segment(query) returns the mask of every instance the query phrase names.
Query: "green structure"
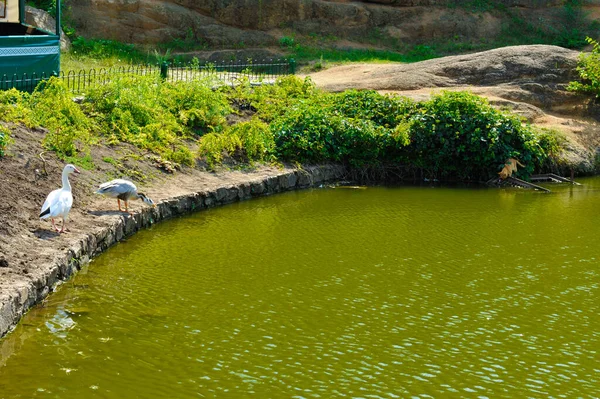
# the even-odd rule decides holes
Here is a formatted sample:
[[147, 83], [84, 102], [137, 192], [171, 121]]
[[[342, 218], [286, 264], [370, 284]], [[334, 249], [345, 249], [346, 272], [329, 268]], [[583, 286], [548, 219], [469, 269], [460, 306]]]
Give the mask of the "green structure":
[[13, 87], [25, 90], [33, 90], [39, 81], [50, 76], [59, 74], [60, 70], [60, 0], [57, 1], [56, 29], [55, 33], [48, 32], [32, 26], [25, 23], [25, 0], [0, 0], [0, 89], [7, 89]]

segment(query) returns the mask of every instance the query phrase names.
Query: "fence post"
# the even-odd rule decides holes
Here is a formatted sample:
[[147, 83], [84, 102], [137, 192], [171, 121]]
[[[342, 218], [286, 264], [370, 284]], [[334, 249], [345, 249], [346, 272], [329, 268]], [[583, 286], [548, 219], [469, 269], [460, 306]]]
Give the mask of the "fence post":
[[296, 61], [292, 58], [290, 59], [289, 60], [289, 73], [293, 75], [295, 74], [296, 68]]
[[160, 66], [160, 75], [163, 80], [166, 80], [168, 76], [168, 63], [165, 61], [164, 60]]

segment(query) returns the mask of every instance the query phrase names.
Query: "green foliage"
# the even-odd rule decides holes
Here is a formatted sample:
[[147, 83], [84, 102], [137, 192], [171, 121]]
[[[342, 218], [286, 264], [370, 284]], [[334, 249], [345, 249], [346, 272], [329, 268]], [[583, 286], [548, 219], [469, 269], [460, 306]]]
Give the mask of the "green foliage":
[[543, 159], [545, 155], [532, 129], [523, 123], [515, 116], [505, 114], [491, 107], [485, 99], [466, 92], [444, 92], [419, 105], [419, 111], [410, 117], [410, 126], [411, 143], [408, 148], [411, 162], [415, 165], [428, 170], [432, 175], [441, 177], [476, 178], [488, 178], [510, 157], [518, 158], [526, 167], [522, 170], [525, 175], [532, 173], [536, 160]]
[[284, 36], [279, 39], [279, 43], [280, 47], [285, 48], [290, 48], [294, 46], [295, 45], [295, 41], [293, 37], [285, 36]]
[[10, 134], [10, 130], [7, 127], [0, 125], [0, 158], [4, 157], [6, 152], [6, 149], [11, 142]]
[[586, 36], [594, 36], [600, 33], [600, 25], [597, 20], [589, 18], [589, 13], [584, 10], [582, 0], [565, 0], [563, 7], [556, 7], [553, 15], [550, 19], [541, 18], [534, 20], [523, 18], [526, 15], [512, 9], [505, 10], [510, 22], [505, 25], [500, 36], [493, 45], [497, 47], [501, 45], [536, 44], [548, 44], [571, 48], [579, 48], [585, 45]]
[[32, 0], [31, 5], [36, 8], [46, 11], [52, 15], [54, 17], [56, 14], [56, 10], [57, 4], [56, 0]]
[[466, 92], [444, 92], [423, 103], [417, 103], [402, 97], [381, 95], [373, 91], [350, 91], [333, 95], [315, 91], [312, 96], [290, 102], [284, 111], [274, 117], [270, 124], [275, 140], [278, 156], [281, 160], [304, 162], [341, 162], [356, 166], [373, 166], [392, 163], [422, 168], [433, 177], [467, 179], [487, 179], [496, 174], [507, 158], [515, 157], [527, 166], [521, 172], [526, 176], [546, 161], [550, 153], [558, 151], [561, 145], [560, 141], [549, 135], [538, 137], [533, 129], [518, 118], [495, 110], [482, 98]]
[[198, 133], [204, 133], [209, 131], [222, 129], [226, 123], [225, 116], [232, 112], [226, 96], [221, 93], [214, 91], [203, 81], [196, 80], [188, 82], [184, 82], [164, 83], [161, 87], [161, 105], [177, 118], [178, 123]]
[[539, 142], [540, 147], [544, 150], [544, 156], [536, 159], [536, 164], [541, 170], [560, 171], [561, 167], [565, 166], [565, 161], [561, 156], [567, 143], [567, 139], [565, 134], [555, 129], [540, 128], [534, 130]]
[[[328, 93], [317, 89], [311, 80], [288, 76], [278, 79], [275, 85], [252, 86], [242, 78], [239, 86], [213, 91], [205, 81], [166, 83], [155, 76], [118, 78], [90, 91], [82, 104], [76, 103], [61, 80], [53, 78], [30, 94], [10, 90], [0, 92], [0, 108], [4, 120], [48, 128], [43, 146], [56, 152], [61, 158], [93, 169], [89, 148], [99, 131], [111, 143], [126, 142], [155, 153], [162, 159], [180, 164], [193, 165], [196, 156], [203, 158], [211, 168], [222, 162], [241, 164], [279, 160], [295, 162], [339, 162], [358, 167], [394, 164], [421, 168], [434, 178], [486, 179], [496, 174], [508, 157], [515, 157], [527, 166], [519, 171], [526, 176], [536, 168], [560, 167], [560, 155], [565, 139], [558, 132], [534, 129], [517, 118], [494, 109], [483, 99], [467, 92], [444, 92], [423, 103], [417, 103], [406, 98], [369, 91], [350, 90], [342, 93]], [[227, 126], [225, 117], [232, 112], [229, 102], [256, 114], [250, 121]], [[0, 136], [0, 149], [4, 152], [7, 134]], [[190, 143], [198, 140], [198, 153], [190, 151]], [[113, 159], [105, 158], [103, 162], [114, 163]]]
[[241, 122], [229, 127], [223, 133], [210, 133], [202, 137], [200, 141], [198, 153], [200, 157], [205, 159], [209, 167], [213, 168], [218, 164], [222, 162], [224, 156], [231, 158], [238, 162], [246, 163], [263, 162], [268, 162], [274, 160], [273, 156], [275, 148], [274, 138], [268, 125], [256, 118], [246, 122]]
[[276, 84], [272, 85], [261, 85], [256, 87], [252, 87], [247, 80], [241, 82], [236, 87], [226, 89], [226, 93], [232, 102], [240, 106], [257, 110], [259, 116], [264, 120], [268, 122], [277, 116], [286, 112], [287, 107], [299, 100], [317, 97], [319, 93], [311, 79], [307, 77], [303, 80], [293, 75], [287, 75], [277, 79]]
[[282, 160], [305, 162], [324, 162], [333, 161], [347, 163], [357, 166], [368, 164], [377, 164], [380, 153], [384, 151], [383, 144], [389, 136], [390, 132], [368, 120], [352, 118], [332, 113], [330, 109], [322, 107], [320, 102], [299, 102], [280, 117], [271, 122], [271, 129], [274, 133], [278, 156]]
[[190, 166], [194, 164], [195, 157], [191, 150], [185, 145], [181, 144], [172, 148], [171, 150], [166, 152], [166, 158], [178, 164]]
[[71, 163], [86, 170], [92, 170], [96, 167], [91, 156], [91, 154], [87, 153], [88, 154], [82, 155], [68, 156], [63, 159], [67, 163]]
[[44, 84], [38, 86], [28, 99], [28, 105], [31, 111], [31, 119], [34, 124], [45, 127], [49, 131], [45, 137], [43, 143], [45, 147], [56, 152], [62, 158], [76, 155], [79, 145], [86, 147], [91, 143], [91, 130], [95, 125], [83, 112], [79, 106], [72, 100], [70, 92], [62, 80], [53, 77]]
[[28, 93], [19, 91], [14, 88], [7, 90], [0, 90], [0, 115], [2, 115], [2, 120], [6, 122], [22, 123], [29, 127], [33, 127], [33, 123], [31, 119], [31, 109], [27, 106], [30, 96]]
[[147, 149], [161, 155], [166, 159], [185, 164], [193, 164], [193, 157], [181, 140], [197, 133], [222, 129], [225, 123], [225, 116], [231, 111], [224, 95], [214, 92], [198, 81], [169, 83], [161, 82], [157, 77], [123, 77], [89, 91], [85, 105], [86, 111], [97, 119], [110, 141], [115, 143], [121, 141], [132, 143], [140, 148]]
[[581, 81], [573, 81], [569, 83], [568, 90], [591, 94], [600, 99], [600, 44], [595, 40], [588, 37], [587, 42], [593, 46], [591, 53], [581, 53], [579, 56], [578, 64], [576, 69], [580, 77]]
[[405, 121], [408, 116], [416, 111], [416, 103], [405, 97], [387, 95], [383, 95], [371, 90], [348, 90], [331, 98], [331, 108], [343, 114], [348, 117], [370, 120], [376, 124], [388, 128], [392, 128]]
[[72, 47], [71, 52], [80, 56], [86, 56], [95, 59], [101, 59], [115, 57], [131, 61], [144, 61], [148, 58], [133, 45], [111, 40], [95, 39], [87, 39], [81, 36], [77, 36], [72, 42]]

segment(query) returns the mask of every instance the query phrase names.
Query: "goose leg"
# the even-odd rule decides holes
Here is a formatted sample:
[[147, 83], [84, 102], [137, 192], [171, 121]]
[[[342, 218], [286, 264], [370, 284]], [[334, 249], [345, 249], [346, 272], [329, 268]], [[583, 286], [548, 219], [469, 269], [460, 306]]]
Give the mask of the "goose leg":
[[54, 218], [51, 218], [52, 227], [53, 227], [56, 232], [60, 232], [58, 228], [55, 224]]
[[62, 225], [61, 232], [70, 232], [70, 231], [66, 226], [66, 218], [63, 217], [62, 221], [63, 221]]

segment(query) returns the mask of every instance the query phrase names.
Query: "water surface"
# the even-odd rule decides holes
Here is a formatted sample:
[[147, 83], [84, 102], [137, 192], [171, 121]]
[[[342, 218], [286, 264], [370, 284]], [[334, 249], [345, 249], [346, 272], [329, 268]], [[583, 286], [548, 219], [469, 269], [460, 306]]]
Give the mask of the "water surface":
[[329, 188], [287, 193], [238, 203], [161, 223], [112, 248], [30, 312], [14, 332], [0, 342], [0, 398], [414, 398], [598, 397], [600, 393], [598, 356], [600, 327], [598, 283], [600, 179], [588, 179], [583, 187], [552, 186], [553, 193], [513, 190], [415, 187], [349, 189]]

